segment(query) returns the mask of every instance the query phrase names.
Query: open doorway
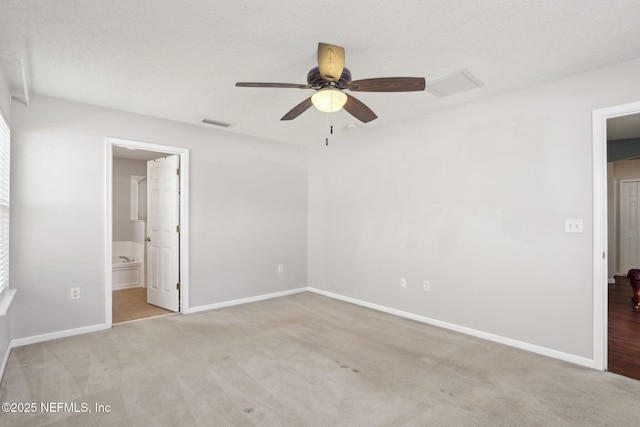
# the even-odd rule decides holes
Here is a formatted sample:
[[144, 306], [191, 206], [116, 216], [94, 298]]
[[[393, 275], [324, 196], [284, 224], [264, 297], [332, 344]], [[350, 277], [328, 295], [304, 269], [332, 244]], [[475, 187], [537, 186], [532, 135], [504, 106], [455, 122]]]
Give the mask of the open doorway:
[[105, 316], [107, 325], [177, 312], [183, 312], [187, 310], [188, 272], [188, 150], [184, 148], [107, 138], [106, 196], [105, 263]]
[[611, 372], [640, 380], [640, 311], [631, 300], [634, 295], [627, 272], [633, 269], [640, 269], [640, 114], [630, 114], [607, 119], [607, 172], [608, 263], [607, 344], [607, 369]]
[[[633, 184], [635, 173], [640, 179], [640, 169], [634, 171], [637, 165], [633, 158], [640, 156], [640, 144], [634, 156], [632, 142], [637, 139], [640, 143], [640, 103], [634, 103], [593, 111], [593, 182], [594, 186], [593, 223], [593, 251], [594, 333], [594, 367], [636, 378], [640, 377], [640, 352], [636, 350], [640, 341], [640, 334], [636, 328], [629, 328], [629, 316], [640, 317], [640, 312], [635, 311], [629, 300], [632, 294], [626, 274], [628, 267], [640, 266], [640, 261], [629, 261], [634, 258], [623, 228], [629, 224], [629, 208], [638, 209], [638, 203], [630, 199], [634, 189], [640, 189], [640, 184]], [[631, 221], [640, 218], [640, 212]]]

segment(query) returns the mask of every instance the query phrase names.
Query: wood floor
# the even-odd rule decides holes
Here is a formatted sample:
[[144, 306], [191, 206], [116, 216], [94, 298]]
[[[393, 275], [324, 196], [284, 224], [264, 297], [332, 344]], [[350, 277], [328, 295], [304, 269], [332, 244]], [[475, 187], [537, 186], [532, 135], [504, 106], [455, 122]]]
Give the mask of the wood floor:
[[112, 310], [112, 323], [119, 323], [173, 313], [171, 311], [146, 303], [146, 288], [133, 288], [129, 289], [113, 291]]
[[608, 295], [609, 299], [608, 308], [608, 371], [640, 380], [640, 310], [634, 309], [630, 300], [632, 293], [628, 278], [616, 275], [616, 284], [609, 284]]

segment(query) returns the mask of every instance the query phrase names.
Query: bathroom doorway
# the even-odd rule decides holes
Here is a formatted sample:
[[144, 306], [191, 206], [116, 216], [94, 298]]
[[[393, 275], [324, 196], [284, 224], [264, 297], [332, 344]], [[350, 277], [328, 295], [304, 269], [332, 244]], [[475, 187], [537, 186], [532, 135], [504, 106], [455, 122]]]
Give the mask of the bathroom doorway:
[[[188, 235], [187, 206], [188, 150], [184, 148], [107, 138], [107, 187], [105, 287], [105, 316], [107, 325], [185, 311], [187, 306], [188, 272]], [[158, 165], [170, 165], [170, 174], [164, 167], [162, 187], [158, 192]], [[158, 233], [159, 222], [176, 224], [173, 228], [173, 233]], [[158, 200], [158, 194], [170, 194], [169, 188], [173, 193], [172, 199]], [[158, 241], [159, 235], [165, 241], [159, 248]], [[160, 248], [163, 257], [154, 256]], [[173, 250], [172, 258], [165, 255]], [[174, 181], [167, 188], [167, 181]], [[147, 205], [147, 194], [150, 198]]]

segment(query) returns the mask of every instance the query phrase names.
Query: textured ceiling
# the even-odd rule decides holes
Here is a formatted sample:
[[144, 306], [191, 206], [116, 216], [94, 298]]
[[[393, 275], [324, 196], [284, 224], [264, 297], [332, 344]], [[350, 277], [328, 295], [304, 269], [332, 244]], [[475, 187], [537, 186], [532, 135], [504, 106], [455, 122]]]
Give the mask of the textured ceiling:
[[[330, 123], [334, 125], [337, 137], [383, 126], [497, 94], [640, 57], [640, 2], [636, 0], [539, 0], [533, 1], [479, 0], [363, 0], [310, 2], [297, 0], [180, 0], [0, 0], [0, 54], [25, 57], [31, 92], [194, 124], [204, 117], [233, 124], [225, 130], [304, 145], [323, 144]], [[363, 126], [344, 111], [327, 115], [311, 109], [289, 123], [278, 119], [313, 92], [297, 89], [235, 88], [235, 81], [305, 83], [307, 71], [316, 65], [316, 48], [319, 41], [340, 45], [346, 48], [346, 64], [355, 79], [394, 76], [424, 76], [429, 81], [466, 68], [485, 84], [482, 88], [440, 99], [427, 92], [397, 93], [359, 93], [357, 97], [377, 113], [379, 118]], [[16, 91], [21, 90], [20, 80], [15, 70], [6, 70]], [[358, 123], [357, 129], [346, 129], [350, 123]]]

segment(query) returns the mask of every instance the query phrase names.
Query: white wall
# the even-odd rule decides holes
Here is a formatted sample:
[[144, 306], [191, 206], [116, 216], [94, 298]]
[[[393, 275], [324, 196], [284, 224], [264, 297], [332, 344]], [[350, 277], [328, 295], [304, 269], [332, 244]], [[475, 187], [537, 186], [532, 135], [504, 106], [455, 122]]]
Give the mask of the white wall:
[[[326, 291], [585, 358], [593, 359], [592, 242], [592, 110], [640, 100], [640, 60], [515, 92], [338, 141], [309, 151], [309, 285]], [[564, 233], [564, 218], [584, 218], [584, 234]], [[422, 291], [422, 280], [431, 281], [431, 292]], [[406, 289], [398, 286], [402, 275], [409, 281]]]
[[[7, 315], [0, 317], [0, 377], [2, 374], [2, 365], [5, 355], [8, 351], [11, 337], [10, 336], [10, 318], [11, 310]], [[0, 112], [9, 123], [12, 128], [10, 112], [10, 89], [3, 70], [0, 66]], [[13, 217], [9, 220], [13, 221]], [[13, 288], [13, 284], [9, 284]]]
[[1, 65], [0, 67], [0, 109], [3, 113], [6, 119], [9, 120], [11, 119], [10, 115], [11, 97], [10, 95], [11, 93], [5, 73]]
[[624, 180], [636, 179], [640, 179], [640, 159], [636, 159], [632, 160], [628, 160], [624, 161], [613, 162], [613, 176], [617, 181]]
[[[308, 149], [297, 147], [46, 97], [35, 97], [30, 107], [13, 104], [13, 250], [12, 281], [18, 291], [12, 312], [12, 339], [104, 323], [104, 244], [105, 136], [191, 148], [191, 307], [305, 286], [308, 259], [309, 286], [590, 359], [593, 348], [591, 110], [640, 100], [640, 61], [635, 61], [501, 96], [344, 139], [333, 137], [331, 145]], [[585, 234], [564, 234], [564, 218], [585, 218]], [[68, 288], [80, 285], [82, 299], [70, 301]], [[431, 280], [431, 292], [422, 292], [422, 280]], [[399, 277], [408, 277], [408, 288], [399, 288]], [[285, 275], [276, 274], [276, 264], [285, 264]]]
[[[12, 110], [14, 152], [12, 236], [14, 240], [12, 267], [13, 286], [18, 289], [12, 312], [12, 338], [16, 339], [104, 323], [105, 176], [105, 136], [190, 148], [190, 306], [195, 307], [306, 286], [307, 239], [307, 157], [305, 148], [226, 133], [214, 130], [46, 97], [35, 96], [29, 108], [15, 103]], [[70, 287], [81, 287], [81, 300], [69, 300]], [[277, 274], [277, 264], [285, 264], [285, 274]]]
[[131, 221], [131, 176], [146, 176], [146, 161], [142, 160], [118, 158], [113, 158], [113, 180], [112, 195], [113, 215], [112, 219], [113, 225], [113, 241], [135, 241], [144, 244], [144, 225], [143, 221]]

